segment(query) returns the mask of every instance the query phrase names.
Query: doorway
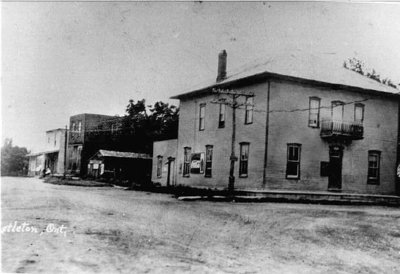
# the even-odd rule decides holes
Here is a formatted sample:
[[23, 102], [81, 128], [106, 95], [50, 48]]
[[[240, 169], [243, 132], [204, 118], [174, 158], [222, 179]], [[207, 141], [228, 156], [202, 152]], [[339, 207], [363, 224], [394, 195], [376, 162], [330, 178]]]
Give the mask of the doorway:
[[167, 187], [172, 186], [170, 185], [175, 186], [175, 158], [173, 157], [168, 157], [168, 166], [167, 183]]
[[328, 191], [341, 191], [342, 187], [342, 167], [343, 151], [343, 147], [339, 145], [334, 145], [330, 147], [329, 154], [329, 160], [330, 158], [329, 167], [328, 189]]

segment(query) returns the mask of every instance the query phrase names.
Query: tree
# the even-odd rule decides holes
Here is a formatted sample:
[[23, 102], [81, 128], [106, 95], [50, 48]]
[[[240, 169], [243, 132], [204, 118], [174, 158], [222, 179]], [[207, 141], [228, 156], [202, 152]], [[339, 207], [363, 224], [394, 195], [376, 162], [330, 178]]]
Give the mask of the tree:
[[[393, 82], [391, 79], [387, 78], [381, 79], [381, 76], [373, 69], [367, 69], [364, 62], [354, 57], [352, 58], [347, 59], [349, 60], [344, 61], [343, 66], [345, 68], [356, 72], [367, 77], [385, 85], [395, 88], [398, 88]], [[399, 85], [400, 87], [400, 82]]]
[[167, 103], [160, 102], [155, 103], [152, 109], [150, 109], [151, 113], [149, 121], [150, 121], [150, 126], [152, 130], [155, 140], [177, 138], [179, 114], [179, 110], [176, 106], [172, 105], [171, 106]]
[[146, 106], [145, 98], [136, 102], [133, 100], [129, 100], [129, 103], [126, 108], [126, 114], [122, 119], [121, 128], [121, 132], [118, 146], [137, 152], [152, 153], [153, 142], [156, 140], [177, 138], [178, 126], [179, 109], [175, 106], [162, 102], [157, 102], [152, 106], [150, 105]]
[[28, 152], [26, 148], [24, 147], [13, 146], [12, 139], [5, 139], [4, 145], [1, 149], [1, 176], [17, 176], [26, 175], [28, 170], [28, 160], [27, 156]]

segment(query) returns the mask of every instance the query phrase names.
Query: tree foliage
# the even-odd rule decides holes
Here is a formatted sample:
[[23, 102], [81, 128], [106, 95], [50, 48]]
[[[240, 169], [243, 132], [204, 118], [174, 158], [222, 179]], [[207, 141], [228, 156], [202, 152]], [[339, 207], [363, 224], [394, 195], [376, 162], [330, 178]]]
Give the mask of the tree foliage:
[[398, 86], [390, 79], [386, 77], [387, 78], [382, 78], [380, 74], [379, 74], [373, 69], [369, 69], [366, 67], [364, 62], [354, 57], [352, 58], [347, 59], [349, 60], [344, 61], [343, 66], [345, 68], [356, 72], [378, 82], [394, 88], [398, 88]]
[[28, 170], [28, 160], [27, 156], [28, 152], [26, 148], [24, 147], [13, 146], [12, 139], [6, 139], [1, 149], [1, 176], [17, 176], [26, 175]]
[[120, 146], [138, 152], [151, 153], [152, 151], [153, 142], [159, 140], [177, 138], [178, 128], [179, 109], [175, 106], [160, 101], [155, 103], [153, 106], [145, 104], [145, 98], [136, 102], [134, 100], [130, 100], [126, 108], [126, 115], [122, 118], [121, 127], [119, 131], [120, 139]]
[[179, 110], [176, 106], [161, 102], [156, 102], [150, 110], [151, 113], [149, 117], [149, 125], [155, 140], [177, 138], [178, 128]]

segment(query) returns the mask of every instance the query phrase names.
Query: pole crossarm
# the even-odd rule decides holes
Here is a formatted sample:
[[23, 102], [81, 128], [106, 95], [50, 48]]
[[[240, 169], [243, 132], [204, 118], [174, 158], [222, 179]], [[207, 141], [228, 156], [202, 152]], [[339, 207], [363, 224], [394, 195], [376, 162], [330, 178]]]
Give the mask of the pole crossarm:
[[224, 99], [218, 99], [210, 101], [210, 103], [215, 104], [223, 104], [233, 107], [233, 101], [228, 100]]
[[253, 92], [245, 91], [241, 91], [229, 89], [225, 89], [213, 88], [212, 91], [213, 93], [224, 94], [237, 96], [254, 97], [254, 93]]
[[231, 107], [235, 107], [238, 108], [244, 106], [249, 106], [254, 107], [254, 104], [248, 103], [239, 103], [232, 101], [224, 99], [218, 99], [210, 101], [210, 103], [215, 104], [223, 104], [227, 105]]

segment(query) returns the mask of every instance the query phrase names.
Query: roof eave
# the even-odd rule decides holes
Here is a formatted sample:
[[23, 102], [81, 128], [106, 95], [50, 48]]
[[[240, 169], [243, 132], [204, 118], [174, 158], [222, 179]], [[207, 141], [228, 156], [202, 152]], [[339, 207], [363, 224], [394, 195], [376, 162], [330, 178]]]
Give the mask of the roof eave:
[[280, 74], [268, 72], [261, 72], [263, 73], [256, 74], [249, 76], [237, 79], [232, 80], [228, 80], [208, 86], [204, 88], [177, 95], [170, 97], [172, 99], [182, 99], [189, 98], [211, 92], [212, 89], [217, 87], [230, 86], [251, 80], [258, 79], [272, 78], [283, 79], [298, 82], [310, 84], [310, 83], [331, 87], [335, 89], [348, 89], [358, 91], [364, 91], [376, 93], [380, 94], [384, 96], [395, 97], [400, 97], [400, 91], [397, 93], [392, 93], [371, 89], [335, 83], [331, 83], [315, 80], [298, 77], [291, 76]]

